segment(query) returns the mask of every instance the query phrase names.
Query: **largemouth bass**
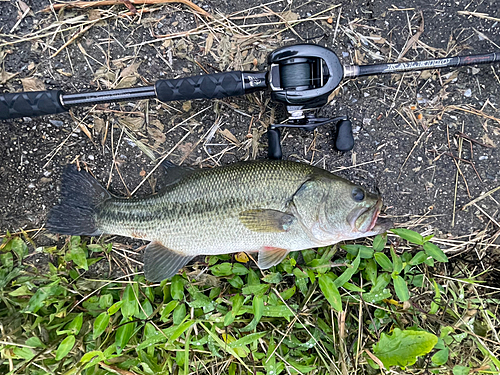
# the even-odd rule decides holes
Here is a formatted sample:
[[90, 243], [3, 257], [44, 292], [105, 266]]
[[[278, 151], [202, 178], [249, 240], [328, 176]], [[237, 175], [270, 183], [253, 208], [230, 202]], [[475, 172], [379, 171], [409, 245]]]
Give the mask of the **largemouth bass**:
[[60, 203], [51, 210], [46, 226], [52, 232], [70, 235], [87, 235], [114, 234], [151, 241], [146, 248], [144, 258], [144, 272], [148, 281], [160, 281], [174, 275], [195, 256], [225, 254], [243, 251], [258, 252], [258, 266], [263, 270], [281, 262], [289, 252], [333, 244], [343, 240], [353, 239], [383, 233], [393, 225], [387, 220], [378, 218], [382, 204], [382, 199], [360, 187], [323, 169], [291, 161], [264, 160], [234, 164], [216, 168], [196, 169], [167, 165], [167, 185], [161, 193], [144, 198], [127, 199], [113, 196], [85, 171], [78, 171], [75, 165], [68, 166], [63, 173]]

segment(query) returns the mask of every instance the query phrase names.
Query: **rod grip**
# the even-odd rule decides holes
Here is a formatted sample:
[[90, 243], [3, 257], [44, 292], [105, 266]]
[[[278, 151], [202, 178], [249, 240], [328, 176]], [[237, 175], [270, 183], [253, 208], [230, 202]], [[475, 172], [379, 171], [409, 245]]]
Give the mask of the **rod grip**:
[[177, 79], [160, 80], [155, 83], [155, 88], [158, 99], [163, 102], [179, 100], [204, 99], [210, 99], [236, 96], [245, 94], [241, 71], [227, 72], [189, 77]]
[[13, 119], [23, 117], [31, 117], [43, 115], [61, 113], [67, 111], [61, 103], [60, 98], [63, 93], [61, 90], [51, 90], [47, 91], [20, 92], [16, 93], [4, 93], [0, 94], [0, 120]]

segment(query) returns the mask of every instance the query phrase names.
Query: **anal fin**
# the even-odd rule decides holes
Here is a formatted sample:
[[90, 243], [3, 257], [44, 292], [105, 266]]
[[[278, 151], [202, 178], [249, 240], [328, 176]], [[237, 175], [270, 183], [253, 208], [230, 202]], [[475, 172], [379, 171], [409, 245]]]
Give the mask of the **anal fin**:
[[260, 249], [258, 259], [258, 265], [260, 269], [267, 269], [273, 266], [278, 264], [287, 256], [290, 251], [286, 249], [269, 247], [265, 247]]
[[148, 244], [145, 250], [144, 261], [144, 271], [146, 279], [151, 282], [158, 282], [168, 278], [172, 277], [191, 260], [194, 256], [187, 256], [174, 251], [167, 248], [160, 243], [155, 241]]

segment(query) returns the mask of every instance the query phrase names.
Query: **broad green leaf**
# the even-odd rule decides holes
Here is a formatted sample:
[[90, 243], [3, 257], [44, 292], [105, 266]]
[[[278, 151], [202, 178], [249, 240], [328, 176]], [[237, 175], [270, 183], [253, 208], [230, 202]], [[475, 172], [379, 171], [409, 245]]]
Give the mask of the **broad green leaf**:
[[1, 254], [0, 255], [0, 262], [6, 269], [10, 271], [13, 267], [13, 256], [11, 252], [7, 252], [9, 253]]
[[16, 357], [26, 360], [31, 360], [34, 356], [35, 358], [35, 353], [31, 348], [23, 347], [15, 347], [14, 349], [13, 347], [13, 352]]
[[181, 324], [181, 323], [184, 319], [186, 316], [186, 305], [183, 303], [179, 305], [173, 310], [172, 318], [173, 320], [173, 324], [176, 325]]
[[93, 326], [93, 338], [94, 340], [98, 337], [105, 331], [108, 326], [110, 319], [110, 315], [106, 312], [102, 312], [95, 320]]
[[85, 269], [83, 270], [88, 270], [87, 257], [86, 251], [80, 246], [76, 246], [70, 245], [70, 247], [65, 256], [65, 260], [68, 261], [72, 261], [79, 267]]
[[58, 329], [57, 333], [58, 335], [65, 334], [77, 335], [79, 332], [82, 326], [83, 322], [83, 313], [80, 313], [73, 319], [64, 327], [64, 330], [59, 331]]
[[434, 349], [444, 349], [446, 346], [442, 338], [441, 339], [439, 336], [438, 341], [434, 347]]
[[347, 290], [354, 292], [358, 292], [362, 293], [366, 291], [364, 289], [357, 286], [348, 282], [344, 284], [343, 287], [344, 288]]
[[377, 263], [386, 271], [391, 272], [393, 271], [393, 264], [385, 254], [380, 252], [377, 252], [374, 254], [374, 258]]
[[340, 246], [341, 248], [345, 250], [349, 253], [355, 256], [359, 256], [363, 259], [369, 259], [373, 257], [374, 251], [373, 249], [366, 246], [360, 245], [355, 245], [349, 244], [351, 245], [344, 245]]
[[375, 260], [373, 259], [369, 259], [365, 261], [365, 265], [364, 274], [367, 280], [371, 281], [373, 284], [376, 280], [378, 271], [377, 270], [377, 264]]
[[139, 311], [139, 305], [134, 292], [132, 285], [128, 284], [125, 289], [122, 299], [123, 303], [120, 309], [124, 318], [128, 318], [136, 315]]
[[117, 302], [110, 307], [109, 307], [107, 311], [110, 316], [113, 315], [120, 310], [120, 309], [123, 304], [123, 300], [121, 300]]
[[136, 350], [141, 350], [146, 349], [155, 345], [156, 344], [160, 343], [164, 343], [168, 341], [168, 336], [163, 332], [157, 332], [155, 335], [151, 336], [144, 340], [137, 346]]
[[287, 361], [291, 367], [299, 371], [304, 374], [307, 373], [308, 373], [316, 369], [316, 366], [313, 366], [302, 364], [296, 361], [289, 359]]
[[30, 312], [35, 313], [39, 310], [45, 305], [45, 301], [49, 296], [49, 289], [50, 288], [44, 287], [37, 290], [30, 299], [25, 309], [26, 312]]
[[259, 284], [255, 285], [248, 285], [242, 288], [242, 293], [246, 295], [253, 294], [257, 296], [261, 296], [265, 294], [267, 292], [271, 285], [269, 284]]
[[388, 273], [381, 273], [377, 278], [375, 282], [372, 287], [371, 292], [375, 292], [383, 289], [387, 287], [391, 280], [391, 275]]
[[468, 375], [470, 372], [470, 368], [466, 366], [457, 365], [455, 366], [452, 368], [453, 375]]
[[437, 261], [442, 262], [448, 262], [448, 259], [444, 252], [437, 246], [434, 244], [430, 242], [426, 242], [423, 246], [426, 253], [426, 254], [430, 256]]
[[224, 326], [226, 327], [232, 324], [234, 321], [236, 317], [236, 315], [231, 313], [227, 313], [224, 318]]
[[234, 288], [240, 289], [244, 286], [244, 282], [242, 278], [240, 276], [236, 275], [231, 278], [227, 280]]
[[136, 323], [126, 319], [123, 319], [120, 326], [117, 328], [115, 341], [117, 353], [120, 354], [123, 350], [131, 338], [136, 326]]
[[281, 273], [277, 272], [273, 272], [275, 273], [269, 273], [261, 280], [267, 283], [271, 283], [275, 284], [279, 283], [282, 279], [282, 277]]
[[105, 354], [101, 351], [90, 351], [92, 352], [85, 353], [80, 360], [81, 363], [87, 365], [83, 368], [86, 369], [92, 366], [105, 359], [107, 359], [106, 358]]
[[347, 266], [347, 269], [336, 279], [334, 281], [335, 286], [338, 288], [342, 287], [345, 283], [349, 281], [351, 278], [358, 270], [361, 258], [359, 253], [351, 265]]
[[103, 247], [101, 245], [97, 244], [88, 244], [87, 247], [87, 249], [91, 250], [93, 252], [100, 252], [104, 251]]
[[252, 331], [256, 327], [263, 315], [264, 308], [264, 304], [263, 297], [261, 296], [254, 296], [252, 304], [252, 311], [254, 316], [251, 322], [245, 327], [240, 330], [243, 332]]
[[76, 341], [75, 336], [71, 335], [69, 335], [60, 343], [57, 349], [56, 354], [55, 360], [58, 361], [62, 359], [68, 355], [68, 354], [72, 349]]
[[383, 289], [381, 290], [371, 291], [371, 292], [363, 294], [363, 299], [367, 302], [373, 303], [381, 301], [392, 297], [392, 295], [389, 289]]
[[215, 307], [213, 302], [209, 297], [193, 288], [189, 288], [190, 293], [192, 297], [192, 301], [188, 302], [187, 302], [190, 307], [197, 308], [203, 308], [204, 313], [207, 313], [214, 310]]
[[393, 246], [391, 246], [390, 249], [392, 259], [394, 270], [397, 274], [401, 273], [402, 269], [403, 271], [403, 266], [402, 261], [399, 255], [397, 255], [395, 251]]
[[[18, 288], [13, 291], [8, 293], [10, 296], [14, 297], [21, 296], [25, 297], [28, 296], [32, 296], [33, 294], [29, 289], [27, 285], [22, 285], [22, 286]], [[0, 288], [3, 286], [4, 288], [8, 283], [8, 281], [5, 283], [0, 282], [2, 285]], [[8, 280], [8, 275], [7, 278]]]
[[110, 294], [104, 294], [99, 297], [99, 307], [103, 309], [106, 309], [112, 306], [113, 302], [113, 296]]
[[281, 292], [280, 291], [280, 296], [281, 296], [283, 300], [287, 300], [293, 296], [293, 294], [294, 296], [296, 291], [296, 287], [295, 285], [285, 290]]
[[265, 332], [258, 332], [247, 335], [230, 343], [229, 346], [233, 348], [248, 345], [259, 340], [259, 339], [263, 337], [268, 333], [264, 331]]
[[324, 295], [327, 300], [334, 309], [334, 310], [338, 312], [342, 311], [342, 303], [340, 294], [335, 284], [332, 280], [327, 274], [322, 274], [324, 275], [320, 275], [318, 279], [320, 288]]
[[[217, 265], [210, 267], [210, 269], [213, 275], [219, 277], [229, 276], [233, 274], [233, 265], [230, 263], [226, 262], [226, 263], [217, 264]], [[246, 269], [244, 266], [242, 267]]]
[[233, 344], [238, 340], [231, 335], [223, 332], [222, 337], [223, 339], [226, 344], [229, 344], [228, 347], [233, 349], [237, 354], [238, 356], [242, 358], [247, 357], [250, 352], [250, 351], [246, 346], [242, 345], [237, 345], [235, 346], [231, 344]]
[[249, 269], [248, 271], [247, 280], [246, 280], [248, 285], [256, 285], [260, 284], [260, 277], [253, 269]]
[[18, 257], [20, 261], [26, 256], [27, 256], [29, 252], [28, 247], [24, 241], [19, 237], [14, 237], [10, 242], [10, 248]]
[[453, 333], [455, 331], [453, 327], [449, 326], [445, 326], [447, 327], [442, 327], [440, 333], [440, 338], [442, 338], [445, 343], [449, 345], [450, 344], [456, 339], [449, 334]]
[[384, 248], [386, 244], [387, 240], [387, 234], [385, 233], [381, 235], [380, 234], [375, 237], [373, 243], [373, 249], [377, 251], [382, 251]]
[[373, 346], [373, 352], [382, 362], [387, 370], [392, 366], [398, 365], [403, 368], [415, 363], [418, 357], [426, 354], [430, 352], [438, 341], [437, 336], [425, 331], [402, 330], [395, 328], [391, 336], [384, 333], [381, 334], [381, 338], [379, 342]]
[[283, 372], [283, 371], [285, 367], [283, 362], [281, 361], [276, 361], [275, 347], [274, 338], [272, 335], [271, 338], [268, 349], [267, 354], [267, 358], [263, 361], [265, 369], [267, 374], [276, 375], [278, 375]]
[[433, 238], [433, 237], [436, 235], [433, 234], [429, 235], [423, 238], [424, 242], [426, 242]]
[[435, 293], [435, 296], [432, 302], [431, 303], [431, 308], [429, 312], [429, 314], [436, 314], [439, 309], [439, 304], [441, 301], [441, 291], [440, 293], [439, 287], [435, 280], [432, 280]]
[[39, 338], [35, 336], [36, 337], [30, 337], [30, 338], [26, 340], [25, 344], [29, 346], [41, 348], [45, 348], [46, 346]]
[[427, 259], [428, 255], [423, 251], [419, 251], [409, 262], [410, 265], [414, 266], [422, 263]]
[[419, 287], [423, 287], [424, 281], [424, 275], [422, 274], [416, 274], [418, 275], [410, 276], [409, 277], [410, 281], [411, 280], [412, 285], [421, 288]]
[[433, 355], [431, 359], [434, 364], [438, 366], [444, 365], [448, 360], [449, 354], [449, 348], [445, 348], [440, 350]]
[[179, 325], [172, 334], [169, 338], [169, 342], [173, 342], [174, 341], [181, 336], [184, 332], [188, 330], [189, 326], [190, 327], [197, 322], [194, 320], [187, 320]]
[[[290, 308], [284, 305], [279, 305], [275, 306], [265, 305], [263, 308], [263, 316], [270, 317], [284, 318], [288, 319], [289, 317], [294, 316], [294, 312], [289, 310], [294, 307], [295, 309], [296, 305], [291, 305]], [[247, 313], [253, 313], [253, 307], [247, 306], [243, 306], [240, 310], [240, 314]]]
[[244, 297], [242, 295], [238, 294], [236, 294], [232, 299], [231, 297], [232, 305], [232, 313], [236, 315], [240, 309], [243, 305], [244, 301]]
[[172, 299], [177, 300], [182, 300], [184, 297], [184, 289], [185, 281], [181, 276], [177, 275], [175, 275], [172, 279], [171, 283], [171, 287], [170, 290]]
[[176, 300], [172, 300], [174, 301], [170, 301], [167, 305], [165, 305], [162, 312], [161, 313], [161, 321], [166, 322], [170, 314], [179, 304], [180, 303]]
[[391, 229], [391, 231], [400, 237], [410, 242], [418, 245], [422, 245], [424, 244], [424, 240], [422, 236], [418, 233], [414, 231], [408, 229], [402, 228], [393, 228], [395, 229]]
[[406, 282], [400, 275], [393, 277], [393, 281], [396, 294], [398, 296], [399, 300], [403, 302], [409, 300], [410, 297], [409, 294], [408, 288]]
[[232, 265], [232, 273], [240, 276], [248, 274], [249, 272], [248, 268], [244, 265], [239, 263], [235, 263], [233, 264]]

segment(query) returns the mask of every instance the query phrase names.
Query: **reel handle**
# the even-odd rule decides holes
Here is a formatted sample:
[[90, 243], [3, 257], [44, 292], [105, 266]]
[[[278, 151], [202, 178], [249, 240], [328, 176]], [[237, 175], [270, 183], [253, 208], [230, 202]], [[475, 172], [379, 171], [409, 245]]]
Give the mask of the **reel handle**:
[[319, 126], [335, 122], [337, 128], [334, 136], [335, 148], [341, 152], [351, 151], [354, 146], [354, 139], [352, 131], [352, 123], [346, 115], [331, 119], [319, 119], [315, 118], [316, 122], [311, 121], [311, 123], [299, 125], [300, 124], [289, 124], [271, 125], [267, 131], [268, 143], [268, 155], [269, 159], [280, 160], [282, 159], [282, 151], [279, 127], [284, 127], [301, 128], [310, 131]]

